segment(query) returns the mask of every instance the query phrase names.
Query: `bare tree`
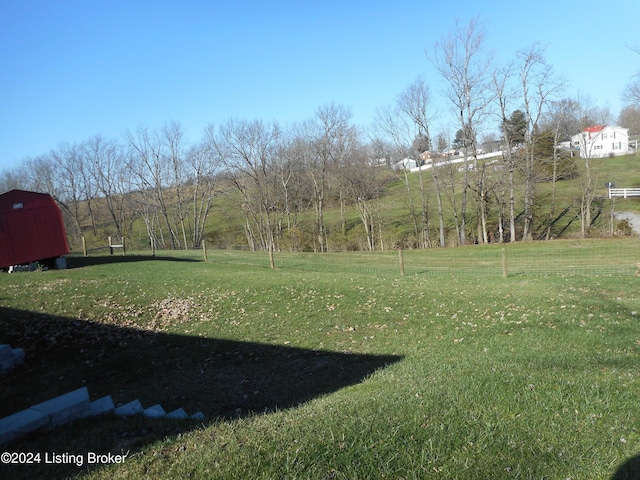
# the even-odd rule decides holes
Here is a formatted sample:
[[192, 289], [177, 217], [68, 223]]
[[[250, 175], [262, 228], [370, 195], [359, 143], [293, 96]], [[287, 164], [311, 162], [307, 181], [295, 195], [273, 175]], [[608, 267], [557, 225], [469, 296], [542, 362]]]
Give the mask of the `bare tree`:
[[552, 187], [551, 196], [545, 239], [548, 240], [552, 237], [552, 229], [554, 220], [556, 213], [556, 199], [557, 181], [560, 174], [559, 170], [562, 157], [567, 155], [566, 151], [561, 151], [560, 144], [562, 140], [570, 139], [570, 135], [566, 130], [566, 124], [574, 114], [576, 105], [572, 100], [565, 99], [552, 102], [549, 110], [547, 114], [547, 129], [553, 137], [552, 168], [552, 175], [551, 179]]
[[56, 168], [54, 163], [49, 155], [46, 154], [31, 158], [26, 159], [23, 163], [24, 166], [25, 184], [26, 189], [34, 191], [47, 193], [56, 199], [60, 198], [61, 191]]
[[[397, 105], [375, 109], [374, 129], [377, 134], [389, 140], [392, 144], [394, 148], [387, 148], [385, 152], [380, 152], [380, 156], [386, 159], [387, 166], [390, 166], [398, 161], [402, 161], [413, 154], [411, 146], [417, 135], [415, 124], [408, 118]], [[406, 190], [409, 213], [413, 224], [415, 238], [417, 244], [422, 235], [421, 220], [414, 201], [412, 188], [409, 179], [409, 170], [403, 163], [402, 168], [395, 169]], [[394, 151], [398, 154], [394, 157], [390, 150]], [[378, 139], [377, 144], [382, 145], [382, 141]]]
[[308, 156], [306, 155], [307, 169], [313, 185], [313, 201], [316, 219], [315, 224], [315, 235], [317, 243], [316, 251], [328, 251], [328, 236], [324, 219], [324, 212], [328, 191], [328, 183], [331, 169], [334, 165], [339, 164], [347, 157], [354, 147], [357, 134], [355, 127], [351, 125], [351, 111], [347, 107], [334, 104], [319, 106], [313, 119], [306, 122], [300, 127], [300, 136], [305, 139], [309, 148]]
[[60, 204], [63, 211], [67, 213], [70, 219], [71, 229], [67, 228], [67, 232], [74, 234], [78, 240], [82, 232], [82, 225], [84, 218], [82, 214], [82, 204], [87, 203], [86, 199], [83, 195], [82, 180], [82, 173], [85, 168], [79, 146], [64, 143], [51, 152], [51, 157], [58, 169], [61, 192]]
[[[426, 155], [432, 159], [432, 151], [430, 125], [435, 114], [433, 108], [430, 89], [423, 77], [419, 77], [396, 96], [395, 106], [376, 109], [375, 127], [378, 132], [391, 140], [403, 159], [408, 156], [414, 158], [420, 167]], [[431, 245], [428, 196], [424, 178], [424, 168], [419, 168], [418, 174], [420, 197], [420, 211], [416, 208], [406, 166], [395, 169], [401, 176], [406, 188], [409, 210], [414, 225], [414, 229], [417, 245], [421, 248], [425, 248]], [[444, 228], [440, 186], [433, 162], [430, 166], [436, 187], [440, 225], [441, 246], [444, 246]]]
[[94, 180], [94, 176], [92, 172], [92, 165], [85, 160], [83, 153], [83, 145], [79, 143], [77, 147], [80, 158], [79, 168], [76, 173], [78, 177], [79, 187], [81, 192], [80, 196], [84, 199], [83, 205], [83, 209], [86, 208], [92, 231], [95, 235], [97, 231], [97, 209], [95, 205], [95, 201], [98, 194], [98, 189]]
[[446, 95], [453, 107], [464, 135], [463, 151], [464, 155], [462, 197], [458, 244], [466, 244], [467, 197], [470, 184], [469, 180], [470, 158], [477, 165], [477, 155], [476, 134], [481, 115], [490, 102], [491, 94], [488, 85], [488, 77], [493, 56], [484, 53], [484, 31], [478, 18], [474, 18], [466, 26], [456, 22], [455, 28], [434, 45], [433, 55], [427, 54], [447, 85]]
[[437, 150], [438, 154], [436, 158], [432, 160], [431, 172], [436, 192], [436, 196], [438, 212], [439, 228], [439, 243], [440, 247], [446, 247], [444, 216], [442, 194], [443, 186], [441, 185], [440, 174], [441, 165], [444, 157], [444, 163], [446, 164], [448, 156], [444, 153], [449, 149], [450, 144], [445, 133], [444, 132], [440, 132], [437, 137]]
[[353, 152], [338, 165], [337, 172], [338, 181], [342, 184], [340, 188], [343, 199], [351, 205], [358, 215], [363, 225], [367, 243], [367, 249], [371, 251], [376, 250], [376, 245], [384, 251], [383, 227], [378, 215], [379, 209], [379, 197], [391, 174], [387, 169], [382, 170], [370, 165], [368, 153], [364, 147]]
[[606, 109], [598, 108], [595, 104], [592, 99], [587, 96], [582, 96], [575, 100], [578, 107], [576, 116], [579, 134], [578, 141], [583, 162], [585, 167], [580, 176], [581, 193], [579, 214], [581, 223], [581, 234], [584, 238], [589, 237], [592, 220], [592, 209], [595, 196], [595, 185], [597, 184], [591, 160], [594, 155], [593, 149], [594, 143], [590, 137], [599, 134], [601, 126], [606, 125], [611, 119], [610, 112]]
[[[433, 109], [430, 89], [421, 76], [399, 94], [396, 101], [398, 108], [413, 124], [416, 130], [416, 138], [423, 138], [423, 146], [416, 151], [419, 164], [422, 156], [425, 152], [430, 153], [431, 145], [430, 125], [435, 113]], [[418, 172], [421, 204], [421, 224], [419, 244], [422, 248], [430, 247], [428, 200], [424, 182], [423, 169], [419, 168]], [[440, 241], [440, 246], [444, 247], [444, 225], [440, 184], [438, 180], [436, 163], [432, 159], [430, 168], [436, 191], [438, 210]]]
[[15, 189], [26, 189], [26, 179], [27, 175], [23, 164], [22, 164], [10, 169], [5, 169], [0, 172], [0, 192], [3, 193]]
[[225, 166], [232, 182], [242, 196], [243, 202], [242, 209], [245, 216], [245, 229], [250, 248], [257, 249], [258, 245], [272, 254], [275, 248], [275, 231], [281, 211], [279, 207], [279, 190], [273, 166], [280, 130], [276, 123], [269, 125], [259, 121], [245, 121], [230, 119], [219, 127], [217, 136], [212, 137], [212, 141], [222, 162]]
[[461, 228], [462, 227], [460, 208], [458, 204], [458, 196], [460, 184], [459, 176], [455, 164], [450, 162], [445, 162], [438, 170], [439, 181], [443, 186], [444, 195], [450, 206], [454, 221], [454, 225], [456, 233], [456, 241], [459, 246], [460, 243], [460, 238], [462, 237]]
[[274, 168], [281, 188], [283, 213], [278, 229], [281, 233], [284, 246], [293, 251], [299, 250], [303, 245], [303, 235], [299, 227], [300, 215], [308, 209], [312, 201], [311, 188], [309, 181], [309, 176], [305, 170], [307, 163], [300, 160], [305, 158], [309, 151], [308, 146], [302, 138], [292, 135], [290, 131], [283, 139], [278, 148], [277, 154], [274, 160]]
[[513, 77], [513, 71], [511, 66], [507, 66], [494, 71], [493, 76], [493, 85], [495, 93], [495, 98], [499, 107], [498, 111], [500, 120], [499, 123], [502, 135], [502, 146], [504, 170], [506, 174], [506, 188], [503, 188], [501, 193], [497, 199], [500, 206], [499, 211], [499, 221], [500, 241], [504, 241], [504, 234], [502, 224], [502, 210], [501, 206], [508, 202], [504, 199], [508, 189], [509, 222], [510, 242], [516, 242], [515, 205], [515, 183], [516, 157], [514, 153], [516, 142], [515, 133], [511, 127], [508, 113], [510, 109], [509, 105], [513, 102], [516, 96], [511, 84]]
[[[640, 107], [640, 70], [633, 77], [627, 85], [623, 93], [623, 98], [628, 106]], [[640, 46], [635, 47], [631, 49], [640, 55]]]
[[223, 191], [218, 180], [221, 167], [221, 161], [214, 146], [205, 141], [191, 147], [186, 155], [186, 164], [190, 170], [190, 174], [193, 230], [192, 231], [192, 242], [193, 248], [200, 248], [204, 239], [206, 223], [216, 197]]
[[92, 181], [105, 203], [115, 230], [115, 234], [120, 241], [124, 240], [129, 221], [131, 221], [127, 195], [130, 191], [130, 176], [126, 170], [125, 156], [122, 147], [114, 141], [105, 139], [98, 134], [82, 144], [81, 149], [84, 166], [89, 170]]
[[564, 86], [563, 80], [556, 77], [551, 66], [546, 63], [543, 54], [543, 49], [535, 43], [532, 47], [519, 51], [518, 56], [522, 99], [527, 127], [525, 134], [525, 161], [524, 168], [525, 182], [523, 240], [530, 240], [532, 236], [535, 206], [536, 166], [535, 149], [539, 124], [554, 95], [558, 93]]
[[171, 189], [175, 194], [175, 207], [176, 227], [179, 227], [182, 234], [183, 248], [188, 249], [187, 232], [191, 227], [187, 225], [188, 213], [188, 208], [187, 204], [189, 197], [186, 192], [187, 172], [186, 174], [187, 164], [184, 158], [184, 152], [185, 148], [184, 141], [184, 132], [181, 126], [178, 122], [172, 121], [164, 126], [161, 133], [163, 148], [164, 163], [166, 163], [171, 173], [171, 177], [169, 185]]
[[640, 103], [638, 103], [638, 106], [628, 106], [622, 109], [619, 115], [618, 120], [618, 124], [623, 127], [629, 129], [629, 136], [640, 136]]
[[374, 118], [372, 129], [374, 133], [372, 143], [378, 147], [374, 150], [384, 159], [387, 166], [391, 166], [394, 161], [398, 161], [407, 157], [410, 153], [411, 143], [416, 136], [415, 127], [411, 122], [407, 122], [397, 105], [390, 105], [376, 108]]
[[163, 229], [155, 222], [151, 221], [156, 214], [160, 216], [169, 235], [169, 248], [174, 249], [179, 248], [180, 244], [171, 216], [169, 194], [172, 177], [171, 166], [167, 163], [168, 158], [164, 150], [162, 134], [157, 131], [151, 131], [147, 128], [141, 127], [135, 133], [127, 132], [125, 136], [130, 150], [128, 157], [129, 161], [128, 168], [134, 178], [137, 190], [141, 193], [141, 211], [145, 216], [148, 229], [153, 226], [154, 230], [148, 231], [151, 241], [163, 248], [167, 247], [164, 237]]
[[640, 74], [638, 74], [626, 87], [623, 95], [628, 105], [635, 106], [640, 105]]

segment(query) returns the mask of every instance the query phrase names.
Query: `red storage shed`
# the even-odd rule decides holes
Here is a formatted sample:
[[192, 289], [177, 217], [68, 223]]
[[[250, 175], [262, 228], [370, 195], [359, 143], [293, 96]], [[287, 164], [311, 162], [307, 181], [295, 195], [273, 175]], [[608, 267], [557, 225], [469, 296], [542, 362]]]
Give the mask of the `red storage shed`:
[[6, 268], [13, 265], [20, 265], [62, 256], [69, 253], [68, 245], [60, 208], [51, 196], [47, 194], [20, 190], [12, 190], [0, 196], [0, 268]]

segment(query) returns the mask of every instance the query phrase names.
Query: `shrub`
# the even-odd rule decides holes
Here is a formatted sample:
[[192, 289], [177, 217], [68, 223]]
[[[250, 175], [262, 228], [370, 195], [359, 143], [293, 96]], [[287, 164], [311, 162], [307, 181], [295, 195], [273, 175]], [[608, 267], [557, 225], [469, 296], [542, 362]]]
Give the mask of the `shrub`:
[[619, 236], [631, 236], [633, 232], [632, 226], [631, 225], [628, 219], [623, 219], [616, 222], [616, 235]]

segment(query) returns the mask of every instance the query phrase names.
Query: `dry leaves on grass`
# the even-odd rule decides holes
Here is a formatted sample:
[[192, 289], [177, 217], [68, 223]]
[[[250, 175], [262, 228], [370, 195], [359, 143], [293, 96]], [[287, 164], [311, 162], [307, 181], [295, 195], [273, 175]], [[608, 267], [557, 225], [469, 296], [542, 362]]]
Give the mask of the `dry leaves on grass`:
[[96, 346], [103, 349], [108, 345], [112, 348], [117, 345], [126, 347], [131, 341], [141, 339], [145, 331], [155, 332], [166, 331], [176, 324], [190, 321], [197, 303], [191, 298], [166, 297], [146, 307], [124, 304], [107, 299], [100, 302], [100, 306], [108, 310], [98, 319], [85, 318], [81, 313], [78, 319], [26, 313], [14, 316], [10, 321], [0, 321], [0, 330], [13, 339], [14, 343], [23, 347], [28, 353], [76, 345], [80, 348], [80, 353], [94, 351]]
[[193, 310], [196, 304], [193, 298], [189, 297], [185, 298], [169, 297], [154, 303], [150, 307], [157, 311], [149, 325], [150, 329], [155, 330], [162, 330], [167, 328], [176, 323], [185, 323], [189, 321]]
[[197, 304], [193, 298], [166, 297], [145, 307], [123, 304], [109, 299], [101, 301], [100, 305], [109, 309], [100, 319], [101, 323], [150, 331], [165, 331], [177, 323], [185, 323], [189, 321]]

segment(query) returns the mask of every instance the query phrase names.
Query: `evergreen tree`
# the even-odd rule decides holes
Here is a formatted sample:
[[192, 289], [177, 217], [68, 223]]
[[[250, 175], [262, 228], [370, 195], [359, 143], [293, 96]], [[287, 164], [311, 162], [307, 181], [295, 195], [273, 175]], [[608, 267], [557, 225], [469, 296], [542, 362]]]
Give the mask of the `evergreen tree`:
[[524, 112], [518, 109], [513, 112], [509, 118], [506, 123], [506, 127], [510, 137], [512, 144], [517, 145], [525, 142], [525, 134], [527, 130], [527, 124]]

